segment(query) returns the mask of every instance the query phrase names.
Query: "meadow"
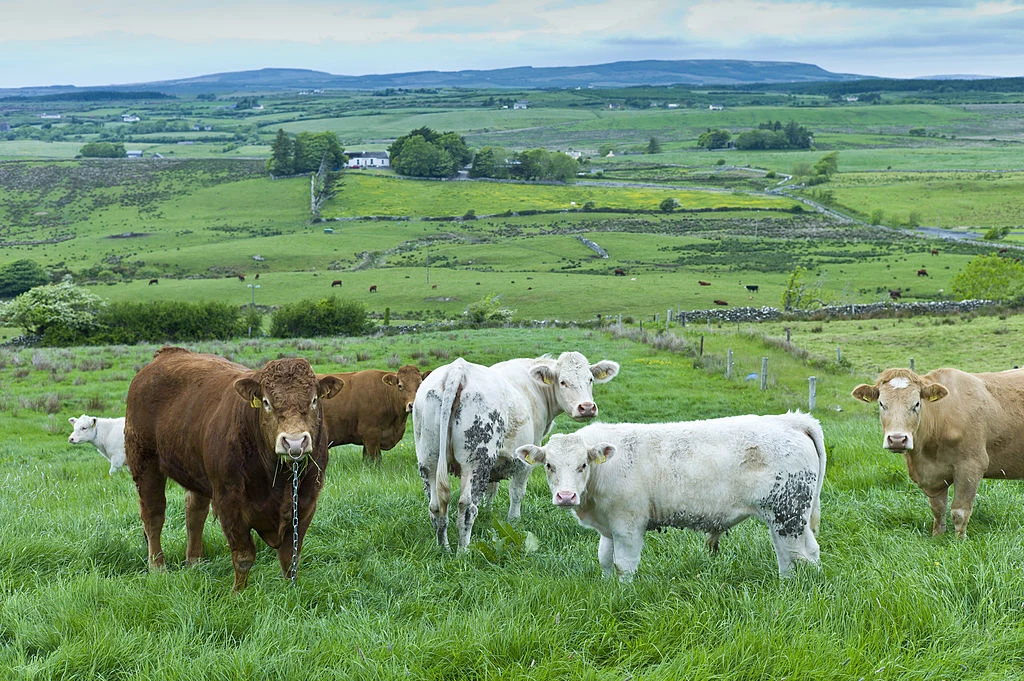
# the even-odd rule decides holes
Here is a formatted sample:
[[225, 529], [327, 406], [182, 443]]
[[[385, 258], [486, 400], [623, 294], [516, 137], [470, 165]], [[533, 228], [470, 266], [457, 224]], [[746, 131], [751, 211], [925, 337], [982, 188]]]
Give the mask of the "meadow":
[[[183, 494], [171, 484], [165, 536], [168, 571], [148, 573], [134, 487], [125, 471], [108, 477], [106, 462], [89, 446], [68, 446], [66, 417], [86, 411], [118, 412], [132, 375], [152, 356], [153, 346], [0, 351], [3, 516], [0, 533], [0, 676], [12, 679], [293, 679], [303, 675], [332, 679], [653, 679], [718, 678], [1004, 679], [1020, 671], [1024, 626], [1019, 577], [1024, 555], [1018, 536], [1023, 495], [1018, 482], [983, 482], [967, 541], [930, 537], [930, 515], [924, 495], [908, 480], [903, 461], [880, 448], [877, 411], [848, 397], [851, 387], [874, 376], [860, 366], [817, 367], [752, 335], [708, 328], [705, 358], [696, 357], [696, 336], [652, 346], [618, 334], [568, 329], [460, 332], [371, 339], [314, 339], [287, 343], [262, 339], [196, 346], [254, 366], [281, 355], [307, 356], [318, 370], [346, 370], [411, 362], [430, 368], [460, 355], [481, 363], [579, 348], [593, 361], [607, 357], [622, 363], [621, 376], [594, 391], [604, 420], [647, 421], [709, 418], [739, 413], [774, 413], [806, 406], [806, 378], [817, 375], [820, 395], [816, 413], [825, 430], [830, 462], [822, 498], [821, 567], [801, 566], [792, 578], [780, 581], [766, 528], [756, 520], [746, 521], [723, 538], [720, 556], [708, 556], [699, 533], [677, 530], [648, 534], [639, 572], [629, 585], [600, 577], [595, 534], [552, 505], [542, 473], [533, 472], [516, 532], [532, 532], [539, 540], [537, 551], [497, 533], [508, 503], [504, 489], [477, 521], [479, 545], [462, 556], [445, 555], [435, 546], [409, 432], [378, 468], [364, 467], [357, 446], [335, 448], [294, 589], [280, 577], [273, 551], [260, 547], [247, 591], [232, 595], [230, 555], [215, 519], [207, 521], [202, 564], [184, 567]], [[711, 354], [712, 339], [736, 349], [736, 372], [727, 379]], [[768, 390], [742, 376], [771, 357]], [[567, 432], [578, 426], [560, 416], [554, 430]]]

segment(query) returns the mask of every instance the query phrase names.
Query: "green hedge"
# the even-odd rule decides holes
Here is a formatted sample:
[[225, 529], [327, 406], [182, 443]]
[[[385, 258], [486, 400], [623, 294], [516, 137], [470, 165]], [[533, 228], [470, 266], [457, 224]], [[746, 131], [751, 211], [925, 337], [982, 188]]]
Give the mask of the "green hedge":
[[42, 344], [53, 346], [182, 342], [208, 340], [226, 340], [246, 334], [246, 323], [239, 308], [230, 304], [216, 302], [194, 303], [171, 301], [158, 301], [145, 303], [127, 302], [111, 303], [97, 314], [97, 329], [84, 336], [58, 325], [46, 327]]
[[269, 335], [282, 338], [301, 338], [343, 335], [360, 335], [369, 329], [369, 322], [367, 313], [363, 305], [357, 302], [342, 302], [333, 297], [317, 300], [303, 300], [283, 305], [273, 313]]

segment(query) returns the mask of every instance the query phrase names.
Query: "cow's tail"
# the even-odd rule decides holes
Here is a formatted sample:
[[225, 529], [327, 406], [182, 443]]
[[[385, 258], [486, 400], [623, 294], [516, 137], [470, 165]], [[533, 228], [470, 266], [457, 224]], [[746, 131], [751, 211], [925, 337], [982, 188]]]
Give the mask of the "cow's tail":
[[456, 399], [465, 377], [465, 362], [457, 360], [450, 365], [444, 382], [441, 401], [439, 429], [439, 449], [436, 476], [436, 491], [440, 518], [447, 518], [451, 489], [447, 458], [451, 433], [451, 421]]
[[817, 420], [809, 417], [810, 422], [804, 432], [813, 442], [818, 458], [818, 478], [812, 502], [810, 523], [811, 531], [817, 534], [820, 522], [820, 498], [826, 471], [826, 452], [822, 428]]

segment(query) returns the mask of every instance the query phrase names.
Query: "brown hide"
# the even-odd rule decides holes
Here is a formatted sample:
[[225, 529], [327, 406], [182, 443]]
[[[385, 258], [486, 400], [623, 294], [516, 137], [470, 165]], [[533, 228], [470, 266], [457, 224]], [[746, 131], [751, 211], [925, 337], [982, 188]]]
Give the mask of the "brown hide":
[[979, 482], [983, 478], [1024, 479], [1024, 370], [974, 374], [943, 367], [921, 376], [907, 369], [888, 369], [881, 374], [874, 385], [860, 385], [851, 394], [864, 402], [879, 401], [884, 448], [903, 453], [910, 476], [929, 498], [933, 513], [933, 535], [945, 532], [945, 518], [949, 487], [955, 487], [951, 513], [958, 536], [965, 536]]
[[125, 428], [126, 459], [139, 494], [140, 511], [148, 543], [150, 568], [162, 568], [164, 561], [160, 540], [166, 504], [165, 491], [167, 477], [186, 488], [187, 562], [201, 559], [203, 527], [212, 501], [230, 549], [235, 572], [234, 590], [244, 589], [255, 554], [252, 530], [278, 552], [282, 571], [286, 576], [291, 565], [292, 541], [292, 481], [290, 455], [300, 459], [299, 514], [299, 547], [314, 513], [328, 461], [327, 440], [323, 431], [321, 401], [334, 395], [341, 387], [336, 379], [318, 380], [306, 359], [275, 359], [256, 372], [215, 355], [201, 354], [166, 346], [133, 378], [128, 391]]
[[396, 372], [369, 370], [331, 375], [343, 380], [345, 384], [338, 396], [324, 404], [324, 422], [331, 447], [346, 444], [363, 445], [363, 461], [380, 462], [382, 451], [391, 450], [404, 436], [409, 412], [417, 389], [429, 371], [421, 373], [415, 365], [404, 365]]

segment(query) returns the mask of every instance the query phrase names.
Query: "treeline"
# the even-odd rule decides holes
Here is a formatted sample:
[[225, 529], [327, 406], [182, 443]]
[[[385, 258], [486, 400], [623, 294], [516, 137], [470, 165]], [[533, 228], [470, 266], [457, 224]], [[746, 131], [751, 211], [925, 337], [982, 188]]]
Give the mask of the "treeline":
[[79, 155], [86, 158], [124, 158], [127, 154], [124, 143], [118, 142], [88, 142], [80, 148]]
[[863, 79], [849, 81], [736, 85], [734, 90], [743, 91], [753, 90], [786, 92], [793, 94], [822, 95], [832, 97], [869, 92], [900, 92], [969, 93], [973, 92], [988, 93], [1024, 93], [1024, 77], [960, 79]]
[[722, 129], [710, 129], [698, 137], [698, 146], [709, 150], [731, 147], [742, 150], [804, 150], [812, 148], [813, 135], [808, 129], [794, 121], [790, 121], [784, 125], [779, 121], [768, 121], [760, 124], [758, 128], [741, 132], [734, 137], [730, 131]]
[[280, 128], [272, 145], [271, 156], [267, 163], [267, 168], [273, 175], [289, 175], [301, 173], [317, 172], [323, 163], [328, 170], [336, 170], [342, 167], [347, 158], [336, 134], [332, 132], [301, 132], [292, 137]]

